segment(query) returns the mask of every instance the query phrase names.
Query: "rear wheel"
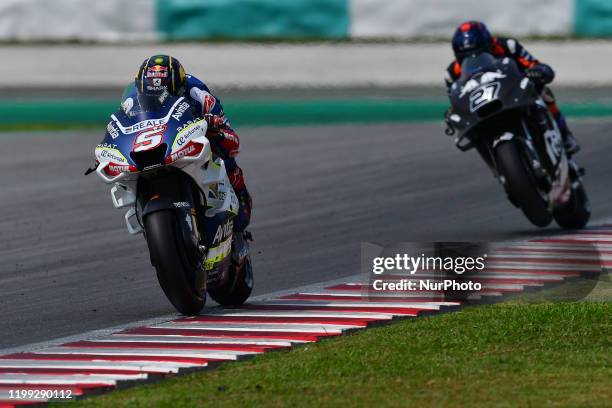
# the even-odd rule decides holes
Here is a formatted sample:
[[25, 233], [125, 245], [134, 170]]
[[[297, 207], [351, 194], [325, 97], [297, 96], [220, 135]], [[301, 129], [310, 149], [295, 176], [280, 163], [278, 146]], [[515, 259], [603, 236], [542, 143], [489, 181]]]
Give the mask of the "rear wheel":
[[229, 272], [229, 278], [226, 284], [215, 289], [209, 288], [208, 292], [212, 299], [218, 303], [225, 306], [237, 306], [243, 304], [249, 297], [253, 288], [253, 269], [250, 255], [247, 255], [242, 263], [239, 267], [232, 262]]
[[554, 209], [553, 215], [558, 225], [566, 229], [581, 229], [586, 225], [590, 218], [591, 213], [589, 200], [583, 185], [579, 180], [572, 187], [571, 195], [568, 202]]
[[187, 315], [194, 315], [201, 311], [204, 306], [207, 292], [199, 293], [195, 290], [194, 272], [190, 263], [186, 261], [188, 254], [179, 229], [181, 225], [178, 221], [175, 213], [171, 210], [164, 210], [151, 213], [145, 217], [144, 222], [146, 238], [152, 261], [156, 269], [159, 283], [167, 297], [178, 311]]
[[539, 227], [544, 227], [550, 224], [553, 218], [551, 213], [548, 209], [547, 205], [537, 188], [533, 177], [528, 169], [526, 164], [523, 159], [516, 141], [510, 140], [501, 143], [495, 147], [495, 155], [496, 161], [500, 174], [504, 179], [504, 185], [507, 193], [513, 202], [517, 204], [521, 209], [530, 222]]

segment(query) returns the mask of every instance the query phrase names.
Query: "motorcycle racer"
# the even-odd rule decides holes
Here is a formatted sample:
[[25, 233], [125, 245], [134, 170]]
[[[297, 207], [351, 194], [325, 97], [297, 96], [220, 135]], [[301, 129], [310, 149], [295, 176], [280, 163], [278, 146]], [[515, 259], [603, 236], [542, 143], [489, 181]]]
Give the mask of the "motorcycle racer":
[[212, 151], [224, 160], [229, 179], [239, 201], [239, 210], [234, 225], [234, 231], [238, 232], [237, 237], [242, 238], [251, 219], [252, 200], [245, 184], [243, 172], [236, 162], [235, 158], [239, 152], [240, 143], [239, 138], [225, 115], [221, 102], [204, 83], [194, 76], [185, 73], [183, 66], [177, 59], [167, 55], [155, 55], [146, 59], [140, 66], [134, 81], [124, 90], [121, 106], [126, 114], [151, 108], [145, 105], [159, 98], [164, 98], [170, 95], [186, 98], [190, 103], [196, 115], [205, 119], [209, 125], [206, 137], [210, 140]]
[[484, 23], [476, 21], [469, 21], [461, 24], [456, 30], [452, 39], [452, 44], [455, 60], [450, 63], [445, 73], [445, 80], [448, 91], [456, 80], [461, 76], [461, 64], [464, 57], [489, 51], [496, 58], [509, 58], [515, 61], [519, 69], [534, 82], [543, 99], [554, 118], [561, 133], [566, 151], [569, 156], [576, 153], [581, 149], [568, 127], [565, 117], [557, 106], [555, 96], [547, 85], [553, 81], [555, 74], [550, 66], [539, 61], [528, 52], [515, 38], [493, 37]]

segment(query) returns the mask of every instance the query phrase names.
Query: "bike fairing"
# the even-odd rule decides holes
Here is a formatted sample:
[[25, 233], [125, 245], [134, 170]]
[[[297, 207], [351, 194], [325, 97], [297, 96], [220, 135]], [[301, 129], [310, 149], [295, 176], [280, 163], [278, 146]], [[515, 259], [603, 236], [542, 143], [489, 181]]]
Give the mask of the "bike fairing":
[[[223, 160], [219, 157], [213, 160], [210, 143], [207, 137], [207, 122], [195, 115], [187, 99], [164, 94], [158, 98], [159, 110], [155, 112], [148, 112], [139, 108], [138, 100], [126, 100], [131, 106], [127, 113], [124, 107], [113, 114], [103, 141], [96, 148], [95, 153], [98, 164], [96, 171], [105, 182], [115, 184], [111, 191], [114, 205], [118, 208], [128, 208], [125, 219], [130, 233], [134, 234], [144, 231], [144, 217], [159, 208], [166, 211], [170, 206], [178, 215], [177, 222], [193, 235], [202, 237], [201, 247], [207, 250], [202, 262], [202, 268], [209, 278], [199, 278], [200, 286], [196, 283], [196, 289], [223, 283], [231, 263], [232, 235], [234, 220], [238, 213], [238, 200], [228, 179]], [[175, 198], [173, 202], [163, 206], [166, 199], [153, 191], [145, 192], [139, 191], [142, 177], [155, 179], [158, 174], [169, 174], [172, 168], [178, 169], [194, 182], [202, 193], [202, 197], [206, 222], [199, 222], [196, 216], [198, 198], [183, 201]], [[195, 313], [204, 305], [202, 299], [194, 304], [179, 306], [168, 296], [182, 313]], [[243, 285], [238, 297], [226, 297], [220, 299], [231, 302], [238, 298], [238, 303], [247, 297], [251, 290]], [[215, 293], [219, 297], [225, 293]], [[252, 275], [248, 280], [252, 283]]]
[[[137, 152], [147, 147], [143, 150], [151, 150], [166, 142], [165, 157], [172, 153], [177, 153], [171, 149], [176, 148], [176, 140], [189, 128], [182, 128], [183, 121], [181, 121], [182, 116], [172, 116], [176, 108], [180, 105], [188, 105], [184, 98], [177, 98], [169, 97], [160, 112], [146, 112], [139, 109], [130, 109], [129, 113], [121, 109], [111, 115], [111, 120], [108, 125], [104, 140], [96, 148], [96, 156], [101, 163], [110, 150], [119, 156], [115, 158], [120, 162], [110, 164], [126, 164], [137, 170], [138, 165], [130, 154], [125, 155], [121, 152]], [[202, 120], [195, 120], [192, 116], [192, 125], [201, 124]]]
[[[223, 122], [221, 128], [221, 138], [213, 142], [213, 147], [220, 151], [216, 152], [224, 157], [235, 157], [239, 152], [239, 138], [232, 127], [224, 112], [220, 99], [211, 93], [210, 89], [200, 80], [194, 76], [187, 74], [185, 77], [186, 88], [184, 96], [187, 101], [191, 106], [196, 116], [201, 117], [205, 115], [213, 115], [222, 118]], [[127, 114], [137, 106], [138, 100], [137, 96], [138, 92], [133, 82], [124, 91], [122, 98], [122, 106]]]

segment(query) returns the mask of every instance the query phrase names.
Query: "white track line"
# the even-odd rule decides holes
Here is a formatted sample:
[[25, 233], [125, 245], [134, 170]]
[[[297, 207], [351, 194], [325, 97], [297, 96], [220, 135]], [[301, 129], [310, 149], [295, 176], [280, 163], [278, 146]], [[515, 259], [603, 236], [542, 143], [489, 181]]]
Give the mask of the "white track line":
[[[109, 386], [115, 386], [117, 381], [116, 379], [110, 376], [106, 378], [100, 377], [93, 378], [88, 375], [44, 375], [22, 374], [0, 374], [0, 385], [5, 384], [50, 384], [65, 385], [88, 384], [99, 384]], [[146, 375], [142, 378], [146, 380]]]
[[186, 368], [196, 366], [205, 366], [208, 364], [197, 364], [174, 362], [160, 362], [116, 361], [88, 361], [52, 360], [43, 358], [39, 359], [32, 357], [32, 359], [0, 359], [0, 368], [29, 368], [84, 369], [106, 369], [125, 370], [143, 372], [148, 372], [164, 374], [169, 373], [177, 373], [180, 368]]
[[111, 343], [120, 342], [162, 342], [170, 344], [175, 343], [211, 344], [231, 344], [251, 346], [263, 346], [290, 347], [293, 342], [280, 340], [264, 339], [255, 339], [249, 338], [245, 339], [231, 338], [198, 337], [192, 336], [168, 335], [141, 335], [117, 334], [104, 338], [96, 339], [97, 342], [107, 342]]
[[374, 301], [368, 302], [333, 300], [302, 300], [280, 299], [275, 301], [266, 302], [266, 305], [291, 306], [302, 306], [306, 307], [311, 306], [322, 306], [332, 308], [336, 307], [341, 308], [349, 308], [353, 307], [366, 308], [402, 308], [411, 309], [434, 310], [439, 310], [441, 306], [459, 306], [460, 302], [429, 302], [425, 303], [421, 302], [388, 302]]
[[319, 317], [326, 318], [339, 318], [356, 319], [360, 318], [381, 320], [393, 318], [393, 314], [388, 314], [373, 312], [355, 312], [311, 311], [307, 310], [301, 311], [276, 311], [272, 310], [268, 311], [262, 310], [234, 309], [230, 309], [213, 316], [247, 317], [276, 317], [297, 318], [306, 317], [315, 318]]
[[257, 354], [260, 352], [250, 351], [226, 350], [197, 350], [183, 349], [161, 348], [138, 348], [134, 347], [126, 348], [121, 348], [83, 347], [52, 347], [44, 350], [44, 354], [71, 355], [71, 354], [78, 355], [127, 356], [177, 357], [210, 359], [235, 360], [240, 356]]
[[612, 260], [612, 255], [586, 254], [574, 254], [544, 253], [538, 253], [514, 251], [506, 251], [490, 255], [489, 258], [490, 262], [502, 258], [506, 259], [508, 258], [531, 259], [548, 259], [567, 260], [582, 260], [605, 261]]
[[178, 329], [208, 330], [219, 331], [226, 331], [249, 332], [253, 331], [260, 332], [297, 333], [340, 333], [344, 330], [352, 328], [361, 328], [361, 325], [344, 325], [332, 324], [310, 323], [217, 323], [182, 323], [170, 322], [154, 326], [155, 328]]
[[490, 269], [513, 269], [530, 271], [534, 272], [541, 271], [545, 272], [550, 270], [555, 271], [559, 271], [559, 270], [571, 272], [591, 271], [602, 268], [597, 265], [558, 263], [560, 264], [551, 263], [526, 262], [514, 261], [496, 261], [487, 263], [487, 267]]

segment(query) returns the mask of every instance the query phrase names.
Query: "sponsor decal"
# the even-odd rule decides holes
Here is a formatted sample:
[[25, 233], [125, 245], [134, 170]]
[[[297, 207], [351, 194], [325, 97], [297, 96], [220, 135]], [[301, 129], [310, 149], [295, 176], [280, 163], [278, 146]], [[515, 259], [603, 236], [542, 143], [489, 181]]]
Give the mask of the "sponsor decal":
[[110, 135], [112, 139], [116, 139], [119, 135], [119, 130], [115, 127], [113, 122], [109, 122], [107, 126], [107, 131], [109, 135]]
[[134, 101], [133, 98], [130, 97], [121, 103], [121, 107], [126, 114], [127, 114], [130, 112], [134, 105]]
[[156, 164], [148, 166], [147, 166], [143, 168], [143, 171], [145, 171], [157, 168], [163, 166], [162, 164]]
[[190, 155], [194, 152], [196, 151], [196, 146], [193, 144], [189, 144], [188, 146], [177, 152], [172, 154], [170, 157], [170, 162], [174, 162], [186, 156]]
[[108, 166], [111, 171], [116, 172], [122, 172], [130, 170], [128, 165], [111, 164]]
[[106, 174], [110, 175], [111, 176], [117, 176], [120, 174], [124, 172], [128, 172], [130, 168], [130, 166], [126, 164], [120, 164], [110, 163], [104, 170]]
[[153, 119], [147, 120], [134, 124], [133, 126], [127, 127], [125, 133], [133, 133], [146, 128], [155, 127], [163, 125], [166, 123], [167, 119], [163, 118], [159, 119]]
[[187, 128], [182, 131], [177, 135], [173, 145], [173, 150], [178, 150], [184, 146], [190, 141], [193, 136], [197, 134], [199, 130], [199, 126], [193, 126], [192, 128]]
[[187, 202], [175, 202], [173, 203], [176, 208], [188, 208], [192, 206]]
[[218, 227], [213, 240], [213, 245], [217, 244], [231, 236], [233, 229], [233, 219], [229, 219], [231, 220], [228, 220], [223, 224]]
[[196, 120], [189, 120], [182, 124], [181, 126], [177, 127], [177, 132], [179, 132], [185, 129], [191, 125], [197, 122]]
[[168, 75], [168, 68], [160, 65], [157, 65], [150, 67], [147, 69], [146, 76], [148, 78], [166, 78]]
[[182, 102], [176, 109], [174, 113], [173, 112], [172, 117], [178, 121], [182, 116], [190, 107], [189, 103], [185, 102]]
[[104, 142], [105, 143], [102, 143], [98, 144], [96, 148], [116, 149], [118, 145], [117, 144], [113, 144]]
[[166, 129], [166, 124], [162, 125], [154, 126], [149, 129], [144, 130], [137, 135], [134, 141], [133, 150], [135, 152], [146, 151], [154, 148], [158, 146], [162, 143], [164, 133]]
[[164, 86], [148, 86], [146, 87], [148, 91], [162, 91], [167, 88]]
[[[123, 126], [121, 122], [115, 115], [111, 115], [112, 119], [123, 134], [129, 134], [136, 133], [140, 131], [150, 127], [162, 125], [167, 123], [174, 109], [179, 103], [185, 99], [180, 97], [173, 105], [169, 112], [165, 117], [156, 119], [147, 119], [127, 127]], [[167, 90], [164, 88], [165, 92]]]
[[162, 105], [170, 95], [166, 87], [163, 87], [163, 88], [164, 89], [162, 93], [158, 98], [158, 100]]
[[114, 149], [98, 149], [98, 154], [101, 161], [111, 161], [117, 163], [127, 163], [126, 159], [118, 150]]

